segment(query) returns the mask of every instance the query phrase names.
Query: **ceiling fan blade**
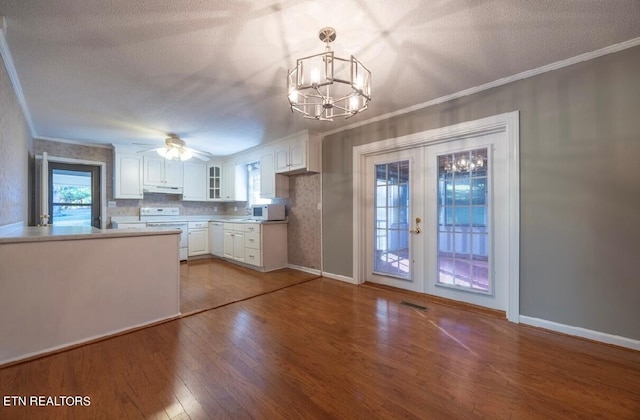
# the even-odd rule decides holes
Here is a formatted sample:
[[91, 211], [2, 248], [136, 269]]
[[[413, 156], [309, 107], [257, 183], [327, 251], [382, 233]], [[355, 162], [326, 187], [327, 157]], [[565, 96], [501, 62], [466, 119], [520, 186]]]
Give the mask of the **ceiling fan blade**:
[[156, 151], [162, 148], [163, 147], [158, 147], [154, 148], [145, 150], [138, 151], [137, 153], [146, 153], [154, 151]]
[[192, 153], [194, 157], [198, 157], [196, 158], [206, 161], [208, 160], [213, 156], [207, 152], [202, 151], [193, 149], [191, 148], [185, 147], [185, 149]]

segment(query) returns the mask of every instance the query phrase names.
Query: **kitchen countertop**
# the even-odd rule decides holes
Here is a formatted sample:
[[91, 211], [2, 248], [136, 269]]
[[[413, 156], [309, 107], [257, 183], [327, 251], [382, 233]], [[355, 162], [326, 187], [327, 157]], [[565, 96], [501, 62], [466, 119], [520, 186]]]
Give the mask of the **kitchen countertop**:
[[268, 223], [272, 224], [281, 223], [288, 223], [288, 220], [274, 221], [262, 221], [250, 219], [246, 216], [186, 216], [164, 217], [160, 220], [154, 221], [145, 220], [141, 221], [138, 216], [116, 216], [111, 218], [111, 224], [128, 223], [167, 222], [183, 222], [185, 223], [197, 221], [204, 221], [228, 223]]
[[120, 238], [125, 237], [175, 234], [180, 234], [180, 230], [176, 229], [158, 228], [126, 229], [119, 230], [115, 229], [100, 229], [91, 227], [77, 226], [45, 226], [43, 227], [33, 226], [22, 227], [0, 234], [0, 244], [28, 242], [54, 241], [71, 240], [94, 239]]

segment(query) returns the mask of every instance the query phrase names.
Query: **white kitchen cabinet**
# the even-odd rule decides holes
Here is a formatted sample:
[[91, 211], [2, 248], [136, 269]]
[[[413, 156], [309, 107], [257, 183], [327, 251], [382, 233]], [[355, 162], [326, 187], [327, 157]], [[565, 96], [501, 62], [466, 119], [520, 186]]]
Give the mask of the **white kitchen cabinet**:
[[247, 201], [247, 172], [244, 165], [237, 165], [233, 162], [223, 164], [222, 169], [222, 191], [223, 201]]
[[224, 257], [233, 260], [243, 262], [245, 261], [244, 244], [244, 231], [243, 224], [224, 223], [223, 229], [224, 231]]
[[204, 255], [209, 253], [209, 239], [208, 237], [209, 229], [207, 220], [202, 222], [188, 222], [188, 255], [191, 256]]
[[287, 176], [280, 174], [276, 174], [275, 167], [275, 155], [273, 149], [270, 148], [264, 151], [260, 159], [260, 198], [289, 198], [289, 179]]
[[317, 133], [312, 133], [306, 130], [276, 142], [274, 147], [275, 151], [275, 172], [289, 175], [309, 172], [321, 172], [321, 135]]
[[182, 188], [183, 184], [183, 163], [184, 162], [166, 159], [158, 156], [143, 156], [143, 185], [145, 186], [169, 188]]
[[224, 257], [245, 264], [261, 271], [270, 271], [286, 267], [288, 262], [287, 245], [287, 223], [224, 223]]
[[220, 201], [223, 199], [222, 192], [222, 165], [209, 165], [207, 169], [207, 183], [208, 181], [207, 190], [207, 200], [212, 201]]
[[207, 197], [206, 185], [207, 183], [207, 167], [205, 163], [189, 162], [183, 162], [183, 195], [182, 199], [185, 201], [206, 201]]
[[224, 257], [224, 226], [223, 222], [209, 222], [209, 250], [211, 254], [217, 256]]
[[116, 149], [114, 155], [114, 199], [143, 199], [143, 161], [142, 156], [134, 153], [126, 153], [120, 152]]
[[259, 224], [244, 224], [244, 236], [245, 258], [246, 263], [251, 265], [258, 266], [262, 266], [262, 249], [261, 230]]

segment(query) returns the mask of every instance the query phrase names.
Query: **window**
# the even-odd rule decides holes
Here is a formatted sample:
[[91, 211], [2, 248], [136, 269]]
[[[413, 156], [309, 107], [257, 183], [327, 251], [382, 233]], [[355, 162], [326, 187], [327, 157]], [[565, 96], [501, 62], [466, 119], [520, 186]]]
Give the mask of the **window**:
[[409, 248], [409, 210], [410, 206], [409, 189], [409, 160], [400, 161], [375, 165], [375, 195], [374, 199], [375, 205], [375, 249], [374, 272], [381, 274], [407, 279], [410, 277]]
[[261, 188], [260, 173], [260, 162], [254, 162], [246, 165], [248, 173], [247, 180], [247, 184], [248, 200], [247, 207], [256, 204], [269, 204], [272, 202], [271, 199], [261, 198], [260, 193]]
[[454, 286], [476, 292], [491, 293], [489, 270], [489, 228], [488, 169], [487, 148], [479, 149], [438, 156], [438, 280], [438, 284]]

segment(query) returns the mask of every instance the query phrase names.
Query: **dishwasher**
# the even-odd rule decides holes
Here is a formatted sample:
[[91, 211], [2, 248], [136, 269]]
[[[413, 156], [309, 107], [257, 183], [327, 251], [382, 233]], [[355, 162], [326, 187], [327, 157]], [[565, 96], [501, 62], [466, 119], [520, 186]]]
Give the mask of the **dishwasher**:
[[209, 222], [209, 229], [210, 253], [215, 256], [224, 257], [224, 222], [215, 222], [211, 221], [213, 222]]

